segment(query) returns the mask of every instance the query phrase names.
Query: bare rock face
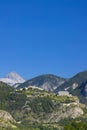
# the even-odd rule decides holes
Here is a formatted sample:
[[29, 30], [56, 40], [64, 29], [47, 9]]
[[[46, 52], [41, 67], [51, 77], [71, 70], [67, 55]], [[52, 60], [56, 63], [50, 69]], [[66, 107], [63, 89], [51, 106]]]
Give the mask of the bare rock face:
[[73, 83], [72, 88], [75, 89], [79, 86], [78, 85], [77, 83]]
[[82, 109], [78, 107], [75, 107], [73, 110], [73, 112], [71, 116], [73, 117], [71, 118], [75, 118], [81, 116], [79, 115], [83, 115], [83, 113], [84, 113]]

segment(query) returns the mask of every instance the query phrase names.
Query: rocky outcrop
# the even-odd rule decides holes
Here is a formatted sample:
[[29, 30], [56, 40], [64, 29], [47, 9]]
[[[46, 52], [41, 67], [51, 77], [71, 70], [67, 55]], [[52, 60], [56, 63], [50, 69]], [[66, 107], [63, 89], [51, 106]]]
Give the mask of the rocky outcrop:
[[9, 128], [17, 128], [15, 125], [16, 122], [13, 118], [8, 112], [1, 110], [0, 111], [0, 129], [3, 128], [1, 129], [6, 128], [4, 129]]

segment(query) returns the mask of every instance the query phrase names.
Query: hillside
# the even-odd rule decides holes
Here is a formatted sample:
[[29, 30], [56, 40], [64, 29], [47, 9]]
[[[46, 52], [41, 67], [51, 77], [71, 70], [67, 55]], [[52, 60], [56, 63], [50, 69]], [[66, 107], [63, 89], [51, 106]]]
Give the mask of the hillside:
[[16, 122], [13, 118], [8, 112], [1, 110], [0, 111], [0, 130], [7, 130], [5, 129], [11, 130], [9, 129], [13, 130], [12, 129], [16, 130], [17, 129]]
[[22, 84], [19, 85], [18, 88], [22, 88], [30, 86], [34, 86], [42, 88], [45, 90], [52, 92], [53, 91], [67, 80], [66, 79], [50, 74], [46, 74], [48, 75], [41, 75], [32, 79], [31, 79], [27, 81]]
[[[12, 130], [16, 129], [19, 130], [41, 130], [59, 130], [63, 129], [64, 125], [73, 120], [79, 117], [82, 119], [83, 116], [86, 120], [86, 108], [84, 105], [80, 104], [78, 98], [75, 96], [59, 96], [55, 94], [47, 92], [47, 91], [41, 89], [33, 88], [25, 88], [22, 90], [16, 90], [5, 84], [1, 82], [0, 92], [2, 93], [0, 100], [0, 110], [9, 112], [14, 120], [16, 121], [14, 125], [14, 123], [11, 123], [9, 127], [13, 126], [12, 125], [12, 124], [17, 127], [13, 128], [12, 129]], [[2, 124], [3, 120], [2, 118], [0, 123]], [[8, 128], [4, 129], [7, 130], [7, 129]], [[8, 130], [11, 130], [11, 127], [10, 129]], [[9, 120], [8, 123], [9, 125]]]
[[[14, 89], [8, 85], [4, 83], [0, 82], [0, 118], [0, 129], [7, 130], [49, 130], [63, 130], [64, 126], [68, 127], [67, 124], [72, 122], [74, 120], [82, 120], [82, 121], [87, 119], [87, 110], [86, 106], [80, 103], [79, 102], [78, 98], [75, 96], [67, 95], [69, 96], [61, 96], [51, 93], [48, 92], [42, 89], [34, 88], [23, 88], [23, 90], [19, 89]], [[3, 124], [7, 124], [6, 126]], [[4, 126], [6, 127], [3, 127]]]
[[2, 82], [0, 82], [0, 109], [4, 109], [7, 108], [8, 103], [9, 99], [9, 95], [14, 91], [14, 89], [8, 85]]

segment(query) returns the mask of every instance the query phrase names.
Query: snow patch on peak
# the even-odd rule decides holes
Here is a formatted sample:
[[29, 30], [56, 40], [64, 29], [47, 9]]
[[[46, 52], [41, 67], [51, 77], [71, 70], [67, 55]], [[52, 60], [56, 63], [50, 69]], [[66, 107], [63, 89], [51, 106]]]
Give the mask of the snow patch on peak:
[[17, 83], [22, 83], [26, 81], [20, 76], [20, 75], [15, 72], [11, 72], [4, 77], [5, 78], [0, 78], [0, 81], [4, 82], [11, 86], [12, 86]]
[[9, 72], [11, 73], [7, 74], [5, 78], [6, 78], [16, 81], [18, 83], [23, 83], [25, 81], [20, 75], [15, 72]]

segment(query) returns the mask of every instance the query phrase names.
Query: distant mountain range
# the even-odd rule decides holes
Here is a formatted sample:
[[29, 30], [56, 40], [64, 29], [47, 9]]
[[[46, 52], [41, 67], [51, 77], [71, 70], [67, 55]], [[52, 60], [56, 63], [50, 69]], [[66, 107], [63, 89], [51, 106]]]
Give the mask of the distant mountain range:
[[34, 78], [26, 81], [18, 86], [18, 88], [25, 88], [30, 86], [34, 87], [35, 86], [46, 90], [51, 92], [58, 93], [60, 91], [67, 91], [71, 94], [77, 96], [79, 97], [77, 98], [79, 98], [81, 102], [87, 104], [87, 71], [82, 71], [84, 72], [81, 72], [77, 74], [71, 78], [68, 79], [62, 78], [58, 76], [50, 74], [45, 75], [41, 75]]
[[67, 79], [51, 74], [46, 74], [38, 76], [34, 78], [30, 79], [26, 81], [18, 74], [16, 72], [12, 72], [8, 74], [8, 75], [3, 78], [0, 78], [0, 82], [1, 81], [9, 85], [14, 87], [15, 88], [21, 89], [30, 87], [34, 87], [35, 89], [35, 87], [43, 89], [50, 92], [54, 92], [54, 93], [58, 94], [59, 91], [67, 91], [71, 94], [77, 96], [78, 96], [78, 97], [82, 103], [83, 103], [87, 104], [87, 71], [82, 71], [84, 72], [81, 72], [77, 74], [71, 78]]
[[10, 72], [10, 73], [5, 76], [6, 77], [0, 78], [0, 82], [1, 81], [11, 86], [12, 86], [18, 83], [22, 83], [26, 81], [20, 76], [20, 75], [15, 72]]

